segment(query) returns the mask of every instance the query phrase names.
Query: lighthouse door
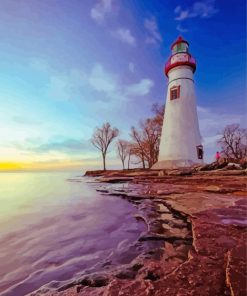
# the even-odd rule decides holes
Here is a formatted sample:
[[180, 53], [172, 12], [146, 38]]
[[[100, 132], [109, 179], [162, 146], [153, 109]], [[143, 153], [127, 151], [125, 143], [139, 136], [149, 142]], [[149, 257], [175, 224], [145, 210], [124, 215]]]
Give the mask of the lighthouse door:
[[199, 145], [195, 148], [197, 148], [197, 151], [198, 159], [203, 159], [203, 146], [201, 145]]

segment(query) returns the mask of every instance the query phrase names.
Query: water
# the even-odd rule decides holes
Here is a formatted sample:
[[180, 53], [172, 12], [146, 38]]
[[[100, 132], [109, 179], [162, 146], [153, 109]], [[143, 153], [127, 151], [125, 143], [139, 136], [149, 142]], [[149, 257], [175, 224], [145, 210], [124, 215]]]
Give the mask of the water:
[[96, 266], [100, 266], [105, 259], [117, 263], [126, 263], [132, 259], [121, 255], [130, 245], [134, 243], [143, 230], [143, 226], [136, 221], [133, 216], [136, 210], [130, 203], [117, 197], [103, 196], [95, 191], [95, 185], [87, 183], [85, 178], [74, 178], [76, 173], [41, 173], [0, 173], [0, 295], [13, 296], [22, 296], [38, 289], [44, 285], [48, 287], [58, 287], [67, 281], [78, 277], [86, 271]]

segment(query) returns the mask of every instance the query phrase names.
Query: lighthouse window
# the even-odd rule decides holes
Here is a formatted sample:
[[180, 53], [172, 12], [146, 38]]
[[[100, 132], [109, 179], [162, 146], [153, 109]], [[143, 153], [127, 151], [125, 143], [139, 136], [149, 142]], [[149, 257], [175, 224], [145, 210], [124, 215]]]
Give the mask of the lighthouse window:
[[172, 53], [174, 54], [180, 52], [188, 52], [188, 45], [185, 43], [180, 43], [176, 44], [173, 48]]
[[178, 51], [181, 52], [187, 52], [188, 47], [186, 43], [181, 43], [179, 44], [178, 45]]
[[182, 51], [183, 44], [181, 43], [180, 42], [177, 46], [177, 51]]
[[178, 99], [180, 96], [180, 86], [174, 86], [170, 88], [170, 100]]

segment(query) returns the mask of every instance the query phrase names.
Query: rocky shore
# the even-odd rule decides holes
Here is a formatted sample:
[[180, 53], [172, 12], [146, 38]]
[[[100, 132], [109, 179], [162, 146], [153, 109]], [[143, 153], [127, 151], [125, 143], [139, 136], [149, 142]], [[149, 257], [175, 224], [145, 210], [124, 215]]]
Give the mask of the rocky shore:
[[138, 208], [137, 220], [144, 221], [147, 229], [123, 256], [130, 256], [138, 250], [139, 255], [134, 257], [131, 263], [116, 266], [112, 261], [104, 262], [104, 272], [96, 272], [88, 274], [80, 279], [62, 287], [57, 291], [46, 293], [50, 296], [89, 295], [114, 296], [120, 295], [157, 296], [184, 296], [188, 295], [203, 296], [231, 295], [238, 296], [246, 295], [246, 283], [247, 279], [246, 270], [247, 205], [246, 170], [231, 168], [207, 171], [209, 170], [188, 169], [163, 171], [135, 170], [127, 171], [97, 171], [87, 172], [86, 176], [93, 177], [98, 184], [97, 190], [102, 193], [126, 199]]

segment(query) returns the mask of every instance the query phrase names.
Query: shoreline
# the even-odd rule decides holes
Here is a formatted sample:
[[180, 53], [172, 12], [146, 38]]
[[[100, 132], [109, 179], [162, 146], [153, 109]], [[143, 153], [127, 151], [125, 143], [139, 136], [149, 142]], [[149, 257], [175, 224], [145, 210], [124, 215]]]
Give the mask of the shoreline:
[[123, 198], [134, 204], [139, 211], [135, 218], [144, 221], [147, 226], [147, 231], [140, 236], [134, 247], [140, 249], [140, 254], [129, 264], [106, 269], [105, 271], [85, 276], [78, 281], [64, 286], [55, 292], [51, 291], [45, 295], [61, 295], [65, 296], [70, 295], [178, 295], [245, 295], [246, 289], [246, 278], [244, 274], [246, 266], [246, 211], [247, 207], [246, 176], [246, 170], [236, 170], [201, 172], [193, 172], [186, 170], [173, 170], [166, 172], [144, 170], [133, 170], [129, 171], [98, 171], [86, 173], [100, 185], [96, 190], [104, 194]]

